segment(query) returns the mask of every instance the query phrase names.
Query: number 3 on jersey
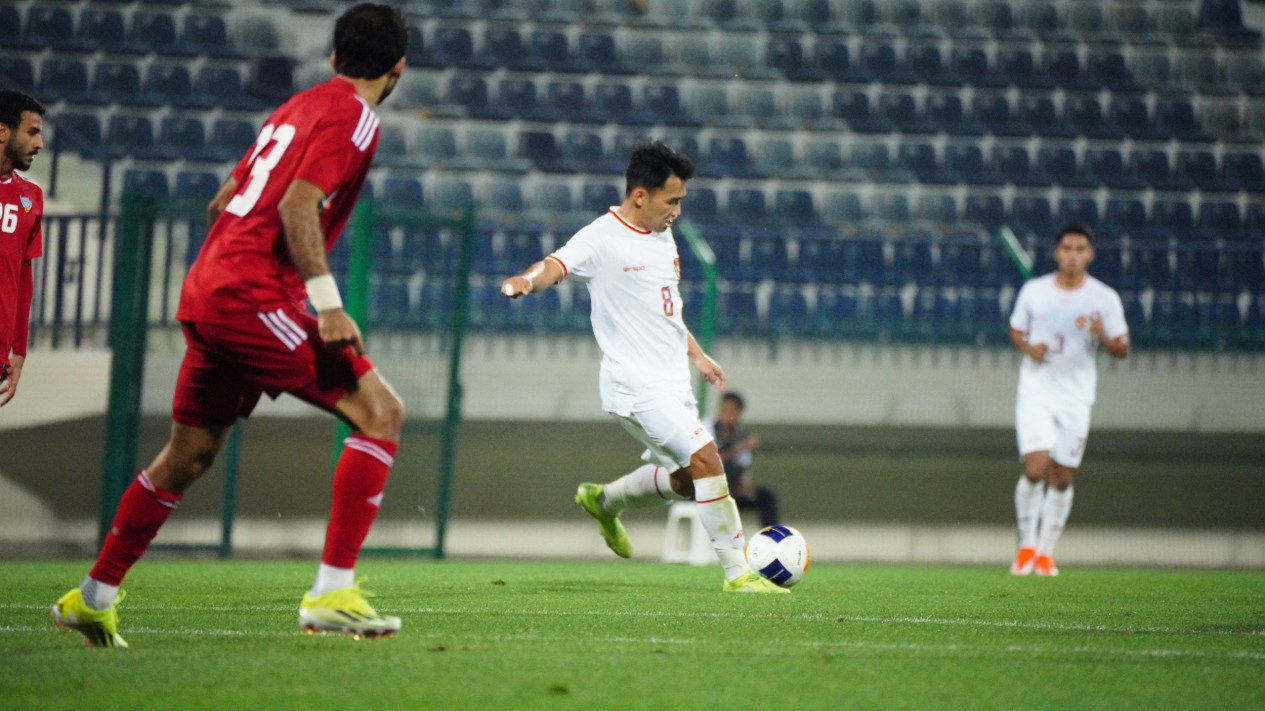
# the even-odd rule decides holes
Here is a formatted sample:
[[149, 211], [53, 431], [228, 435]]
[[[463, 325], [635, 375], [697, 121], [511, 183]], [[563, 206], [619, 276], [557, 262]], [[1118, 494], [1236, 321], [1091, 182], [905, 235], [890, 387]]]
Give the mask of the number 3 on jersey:
[[[284, 124], [275, 127], [270, 123], [262, 129], [255, 143], [255, 150], [251, 157], [252, 163], [245, 188], [231, 199], [225, 209], [229, 213], [239, 216], [245, 216], [255, 205], [259, 199], [271, 173], [294, 138], [296, 131], [294, 125]], [[268, 149], [265, 155], [260, 154]]]

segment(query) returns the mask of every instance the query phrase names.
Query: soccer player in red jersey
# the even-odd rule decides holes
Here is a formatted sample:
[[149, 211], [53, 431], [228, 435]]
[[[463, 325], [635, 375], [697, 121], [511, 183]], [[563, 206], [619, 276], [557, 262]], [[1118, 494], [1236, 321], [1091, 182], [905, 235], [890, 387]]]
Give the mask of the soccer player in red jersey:
[[32, 261], [42, 255], [42, 234], [43, 196], [41, 187], [17, 172], [28, 170], [34, 157], [43, 146], [42, 125], [43, 106], [30, 96], [14, 90], [2, 90], [0, 94], [0, 211], [0, 408], [15, 396], [25, 361], [33, 287]]
[[[313, 585], [300, 604], [299, 625], [307, 631], [339, 631], [360, 636], [388, 635], [400, 629], [400, 618], [380, 615], [368, 603], [354, 576], [355, 561], [377, 513], [405, 415], [403, 403], [367, 358], [358, 325], [346, 313], [325, 256], [342, 229], [361, 190], [377, 146], [378, 117], [373, 108], [390, 94], [404, 68], [408, 26], [398, 8], [366, 3], [349, 8], [335, 23], [332, 63], [336, 77], [292, 97], [269, 116], [254, 143], [207, 208], [212, 227], [185, 280], [177, 313], [188, 345], [177, 379], [170, 441], [124, 493], [99, 556], [86, 579], [53, 605], [54, 621], [84, 633], [89, 645], [127, 646], [118, 634], [115, 604], [124, 575], [141, 555], [189, 486], [209, 468], [236, 418], [248, 416], [263, 393], [275, 397], [284, 391], [344, 419], [353, 428], [334, 470], [331, 511], [321, 562]], [[317, 316], [308, 314], [304, 301], [309, 300]]]

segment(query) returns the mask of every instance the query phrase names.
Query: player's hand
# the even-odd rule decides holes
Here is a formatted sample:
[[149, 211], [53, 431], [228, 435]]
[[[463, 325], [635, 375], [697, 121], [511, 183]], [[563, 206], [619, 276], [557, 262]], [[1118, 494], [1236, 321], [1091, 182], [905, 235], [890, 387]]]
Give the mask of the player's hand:
[[1095, 312], [1091, 315], [1089, 323], [1089, 330], [1091, 334], [1097, 341], [1105, 341], [1105, 335], [1103, 323], [1101, 315]]
[[337, 351], [350, 346], [355, 356], [361, 356], [365, 353], [365, 349], [360, 330], [357, 325], [344, 309], [339, 308], [325, 310], [318, 313], [318, 325], [320, 337], [329, 350]]
[[24, 356], [12, 355], [11, 364], [0, 366], [0, 408], [10, 401], [16, 393], [18, 383], [24, 362]]
[[533, 289], [533, 284], [530, 280], [520, 276], [515, 276], [507, 279], [502, 283], [501, 292], [506, 297], [513, 298], [532, 293]]
[[726, 383], [726, 376], [721, 366], [708, 356], [704, 354], [700, 354], [694, 361], [695, 366], [704, 380], [709, 383], [714, 385], [723, 390]]
[[1037, 363], [1043, 363], [1049, 350], [1049, 345], [1042, 343], [1038, 343], [1036, 344], [1030, 344], [1027, 353], [1030, 358]]

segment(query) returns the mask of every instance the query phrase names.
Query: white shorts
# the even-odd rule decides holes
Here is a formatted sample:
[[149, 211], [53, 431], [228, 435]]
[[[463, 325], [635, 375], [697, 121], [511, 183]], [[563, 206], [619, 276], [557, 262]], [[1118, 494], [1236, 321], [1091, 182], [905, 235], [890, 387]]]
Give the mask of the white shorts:
[[676, 395], [664, 392], [637, 403], [630, 415], [610, 414], [635, 438], [648, 448], [642, 455], [642, 460], [664, 468], [671, 472], [689, 465], [692, 454], [713, 441], [712, 435], [702, 424], [698, 415], [697, 404], [692, 394]]
[[1026, 397], [1019, 395], [1016, 404], [1016, 432], [1020, 456], [1039, 451], [1048, 451], [1052, 459], [1059, 464], [1074, 469], [1080, 466], [1089, 432], [1091, 405], [1058, 405], [1039, 398]]

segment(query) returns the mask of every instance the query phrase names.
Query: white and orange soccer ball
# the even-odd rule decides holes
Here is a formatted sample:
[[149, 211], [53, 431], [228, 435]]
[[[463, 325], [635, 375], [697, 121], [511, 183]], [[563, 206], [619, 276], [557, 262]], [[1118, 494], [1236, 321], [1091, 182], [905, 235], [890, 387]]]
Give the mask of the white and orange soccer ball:
[[748, 541], [745, 552], [747, 562], [752, 569], [779, 586], [789, 588], [801, 580], [810, 563], [809, 549], [805, 539], [801, 533], [792, 527], [781, 525], [774, 525], [763, 529], [757, 533]]

